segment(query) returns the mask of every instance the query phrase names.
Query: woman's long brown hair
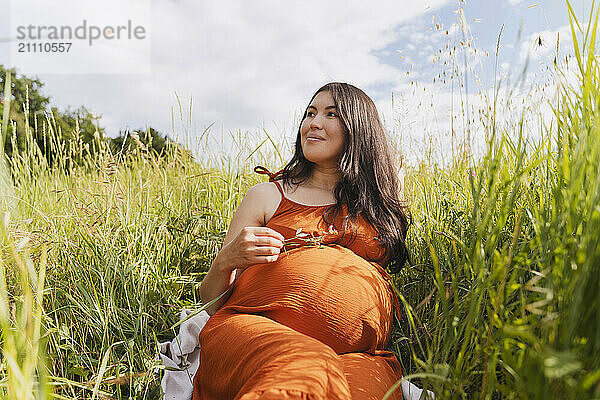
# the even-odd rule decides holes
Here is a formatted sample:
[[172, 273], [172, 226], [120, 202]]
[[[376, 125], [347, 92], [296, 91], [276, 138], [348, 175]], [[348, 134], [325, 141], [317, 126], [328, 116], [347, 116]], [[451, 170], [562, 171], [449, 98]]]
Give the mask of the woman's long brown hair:
[[[323, 217], [326, 222], [333, 220], [344, 204], [349, 208], [346, 221], [355, 224], [359, 214], [377, 230], [379, 241], [386, 250], [382, 258], [373, 261], [385, 260], [389, 256], [387, 267], [391, 272], [398, 272], [409, 258], [405, 241], [408, 227], [411, 222], [410, 212], [406, 204], [400, 199], [398, 173], [395, 169], [385, 131], [380, 119], [375, 105], [371, 98], [360, 89], [347, 83], [333, 82], [320, 87], [311, 98], [309, 105], [317, 94], [324, 91], [331, 93], [339, 116], [345, 129], [346, 137], [344, 149], [339, 161], [341, 178], [334, 190], [336, 203], [325, 211]], [[284, 185], [297, 184], [304, 182], [310, 177], [314, 163], [304, 157], [301, 145], [301, 135], [299, 126], [296, 140], [294, 156], [284, 168], [281, 175]], [[344, 223], [344, 234], [347, 229]]]

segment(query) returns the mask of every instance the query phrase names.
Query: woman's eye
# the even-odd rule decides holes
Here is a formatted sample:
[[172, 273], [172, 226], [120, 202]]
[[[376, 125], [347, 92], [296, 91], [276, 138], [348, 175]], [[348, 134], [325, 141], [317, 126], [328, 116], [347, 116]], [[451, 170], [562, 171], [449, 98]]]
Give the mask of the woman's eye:
[[[307, 111], [305, 115], [305, 119], [307, 117], [311, 117], [315, 116], [315, 113], [311, 111]], [[328, 111], [327, 116], [331, 116], [335, 117], [339, 116], [334, 112], [329, 112]]]

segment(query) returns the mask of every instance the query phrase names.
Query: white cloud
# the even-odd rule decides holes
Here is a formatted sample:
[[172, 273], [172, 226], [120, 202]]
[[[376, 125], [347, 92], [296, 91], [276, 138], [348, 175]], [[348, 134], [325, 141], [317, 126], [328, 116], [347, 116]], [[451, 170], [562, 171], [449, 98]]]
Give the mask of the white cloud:
[[557, 47], [557, 43], [559, 55], [564, 55], [568, 52], [572, 51], [573, 43], [571, 29], [569, 25], [564, 25], [554, 30], [545, 30], [532, 33], [521, 43], [520, 56], [521, 63], [526, 61], [528, 57], [530, 62], [551, 63], [556, 55]]
[[[150, 62], [150, 44], [148, 40], [127, 39], [134, 36], [134, 30], [139, 28], [144, 31], [151, 28], [150, 19], [151, 9], [148, 4], [134, 0], [106, 0], [99, 2], [72, 0], [58, 0], [54, 6], [40, 6], [39, 0], [12, 0], [9, 8], [12, 31], [6, 34], [14, 39], [0, 47], [0, 52], [6, 50], [12, 64], [17, 66], [24, 74], [41, 73], [128, 73], [147, 70]], [[68, 50], [60, 52], [24, 50], [20, 47], [26, 43], [42, 45], [46, 48], [51, 45], [70, 43]], [[108, 28], [113, 31], [112, 40], [97, 40], [102, 29]], [[56, 42], [47, 41], [52, 28], [56, 29], [53, 34], [63, 39]], [[84, 40], [71, 39], [71, 34], [78, 36], [84, 35]], [[62, 31], [64, 27], [70, 28], [68, 33]], [[28, 40], [45, 39], [40, 42]], [[129, 22], [131, 29], [126, 29]]]
[[[392, 0], [371, 3], [358, 0], [324, 2], [320, 1], [286, 2], [267, 0], [250, 2], [232, 1], [209, 2], [156, 0], [152, 2], [152, 74], [58, 75], [40, 75], [41, 80], [46, 82], [46, 92], [54, 96], [54, 101], [62, 106], [83, 104], [103, 115], [102, 121], [113, 134], [127, 125], [134, 129], [147, 123], [165, 132], [171, 132], [171, 107], [177, 104], [174, 93], [178, 93], [184, 104], [184, 121], [190, 118], [192, 122], [181, 124], [194, 135], [200, 134], [205, 126], [214, 121], [225, 129], [251, 129], [277, 121], [281, 130], [293, 131], [294, 116], [305, 104], [315, 89], [323, 83], [333, 80], [347, 81], [363, 88], [406, 81], [405, 73], [383, 63], [372, 52], [381, 50], [394, 41], [397, 26], [449, 2], [449, 0], [431, 0], [426, 3]], [[193, 98], [192, 116], [187, 115], [189, 98]], [[175, 109], [175, 121], [181, 119]]]
[[495, 113], [495, 125], [498, 138], [503, 132], [514, 140], [518, 137], [520, 120], [523, 116], [524, 138], [531, 141], [539, 140], [539, 130], [542, 122], [547, 125], [555, 118], [548, 101], [553, 100], [556, 88], [551, 86], [534, 85], [521, 89], [503, 85], [498, 92], [495, 111], [493, 107], [494, 101], [494, 88], [482, 88], [480, 92], [473, 92], [467, 95], [464, 89], [457, 89], [453, 92], [446, 85], [420, 83], [406, 87], [397, 87], [394, 92], [393, 123], [388, 125], [396, 144], [408, 163], [414, 165], [420, 162], [429, 161], [443, 164], [451, 161], [455, 155], [459, 154], [461, 146], [468, 140], [467, 131], [470, 136], [469, 144], [473, 153], [476, 158], [484, 154], [487, 140], [492, 131], [492, 117]]

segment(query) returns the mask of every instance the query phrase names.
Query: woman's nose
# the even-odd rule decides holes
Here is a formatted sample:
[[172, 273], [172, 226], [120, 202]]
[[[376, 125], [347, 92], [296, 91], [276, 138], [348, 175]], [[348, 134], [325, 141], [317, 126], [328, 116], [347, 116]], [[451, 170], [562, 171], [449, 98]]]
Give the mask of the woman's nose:
[[310, 125], [311, 128], [315, 127], [320, 129], [322, 127], [322, 123], [320, 114], [316, 114], [312, 119]]

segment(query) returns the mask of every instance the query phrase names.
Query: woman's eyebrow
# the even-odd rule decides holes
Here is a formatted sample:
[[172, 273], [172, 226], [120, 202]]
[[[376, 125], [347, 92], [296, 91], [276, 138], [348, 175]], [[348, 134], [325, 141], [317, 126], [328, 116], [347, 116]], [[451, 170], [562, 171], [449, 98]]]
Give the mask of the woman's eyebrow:
[[[336, 109], [336, 107], [332, 105], [325, 107], [325, 109]], [[315, 107], [311, 105], [306, 108], [311, 108], [316, 110], [316, 107]]]

